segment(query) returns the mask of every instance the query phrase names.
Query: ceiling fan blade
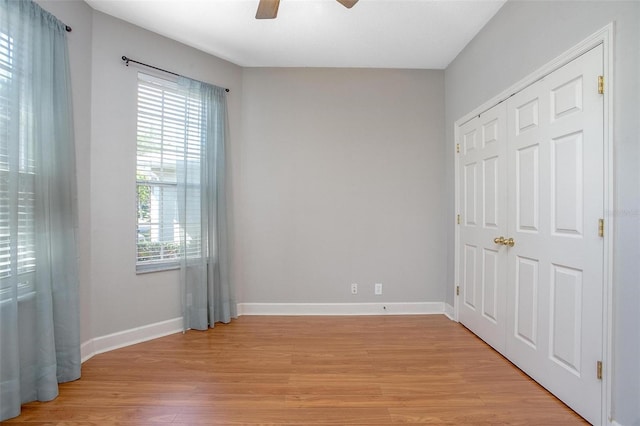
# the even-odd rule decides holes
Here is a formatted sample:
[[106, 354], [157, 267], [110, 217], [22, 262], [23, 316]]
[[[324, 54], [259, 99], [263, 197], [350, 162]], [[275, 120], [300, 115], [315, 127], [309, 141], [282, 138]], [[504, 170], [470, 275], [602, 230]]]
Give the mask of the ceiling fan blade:
[[278, 10], [279, 4], [279, 0], [260, 0], [259, 3], [255, 18], [258, 19], [272, 19], [276, 18]]
[[357, 0], [336, 0], [345, 7], [350, 9], [351, 8], [359, 1]]

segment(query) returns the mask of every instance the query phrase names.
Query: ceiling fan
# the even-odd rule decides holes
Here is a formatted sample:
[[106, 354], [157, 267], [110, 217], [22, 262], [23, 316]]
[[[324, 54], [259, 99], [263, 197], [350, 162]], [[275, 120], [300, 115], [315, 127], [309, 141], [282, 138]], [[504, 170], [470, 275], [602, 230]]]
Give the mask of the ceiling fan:
[[[260, 0], [256, 14], [256, 19], [272, 19], [276, 18], [278, 10], [280, 0]], [[355, 5], [359, 0], [336, 0], [342, 5], [349, 9]]]

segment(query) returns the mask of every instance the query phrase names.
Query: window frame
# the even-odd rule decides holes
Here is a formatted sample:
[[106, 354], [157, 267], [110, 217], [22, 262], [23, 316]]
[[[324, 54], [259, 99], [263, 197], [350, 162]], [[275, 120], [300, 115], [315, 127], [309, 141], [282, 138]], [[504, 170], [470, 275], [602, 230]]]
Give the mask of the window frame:
[[[179, 188], [178, 178], [180, 163], [188, 161], [194, 138], [200, 141], [201, 123], [199, 114], [193, 114], [202, 107], [202, 100], [188, 94], [178, 86], [177, 81], [138, 71], [137, 76], [136, 129], [136, 260], [136, 270], [137, 274], [179, 269], [182, 249], [183, 233], [185, 232], [176, 220], [179, 216], [178, 206]], [[155, 190], [162, 195], [156, 196], [157, 207], [151, 205], [152, 196], [150, 195], [149, 215], [156, 208], [157, 221], [150, 219], [141, 223], [140, 187], [148, 186], [151, 195]], [[160, 250], [157, 254], [152, 251], [149, 256], [157, 258], [140, 260], [141, 236], [146, 237], [146, 232], [141, 234], [141, 225], [148, 226], [149, 244], [160, 244]], [[164, 192], [167, 188], [175, 194], [175, 209], [173, 213], [173, 225], [168, 233], [173, 233], [173, 240], [166, 239], [167, 210], [171, 202], [165, 204]], [[144, 116], [141, 105], [146, 103], [141, 100], [141, 90], [145, 86], [148, 91], [146, 95], [147, 109], [152, 102], [160, 102], [160, 113]], [[141, 142], [141, 127], [150, 129], [154, 126], [153, 119], [159, 119], [162, 124], [158, 134], [152, 135], [155, 139]], [[146, 142], [147, 155], [152, 156], [151, 152], [159, 155], [158, 163], [149, 162], [146, 169], [141, 170], [141, 146]], [[173, 172], [174, 176], [172, 180], [162, 179], [162, 176], [167, 174], [165, 157], [173, 157]], [[151, 85], [160, 97], [154, 99], [148, 90]], [[176, 251], [174, 256], [163, 252], [168, 247]], [[183, 114], [184, 122], [176, 123], [176, 115]], [[152, 178], [144, 179], [144, 174], [161, 176], [157, 180]], [[153, 239], [152, 234], [165, 235], [165, 237]], [[183, 133], [182, 139], [176, 137], [176, 130]], [[154, 173], [154, 165], [158, 169], [158, 173]], [[170, 112], [165, 114], [165, 106]], [[164, 120], [172, 122], [167, 125]], [[165, 131], [165, 125], [170, 130]], [[195, 115], [199, 118], [194, 121]]]

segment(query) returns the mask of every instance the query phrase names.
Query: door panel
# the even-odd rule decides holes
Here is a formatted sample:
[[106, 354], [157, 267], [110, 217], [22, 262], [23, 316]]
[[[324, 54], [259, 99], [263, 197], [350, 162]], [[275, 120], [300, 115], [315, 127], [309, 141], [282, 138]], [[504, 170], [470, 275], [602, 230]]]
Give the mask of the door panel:
[[[596, 378], [596, 362], [602, 359], [603, 315], [603, 240], [598, 234], [598, 220], [604, 215], [603, 122], [603, 98], [597, 93], [598, 77], [603, 71], [603, 49], [600, 45], [460, 127], [459, 192], [462, 219], [459, 230], [460, 288], [459, 321], [471, 330], [589, 421], [596, 424], [601, 421], [601, 381]], [[514, 239], [514, 246], [494, 243], [494, 238], [501, 236]]]
[[538, 99], [535, 97], [523, 103], [515, 109], [515, 113], [516, 134], [519, 135], [538, 127], [539, 105]]
[[498, 229], [498, 204], [500, 195], [499, 190], [500, 186], [498, 181], [499, 175], [498, 169], [499, 163], [499, 158], [495, 156], [483, 160], [483, 177], [482, 181], [483, 185], [483, 189], [482, 193], [483, 197], [482, 203], [483, 209], [483, 224], [486, 229]]
[[463, 298], [465, 306], [472, 311], [476, 311], [476, 290], [477, 266], [476, 257], [477, 247], [467, 244], [465, 246], [464, 257], [463, 294]]
[[538, 275], [538, 261], [535, 259], [530, 259], [522, 257], [516, 258], [515, 305], [515, 337], [519, 339], [535, 349], [537, 344], [537, 311]]
[[517, 229], [521, 232], [526, 232], [537, 233], [539, 226], [539, 151], [539, 144], [532, 144], [518, 149], [516, 155], [515, 175], [516, 183], [516, 193], [514, 194], [516, 201], [516, 216], [518, 220]]
[[464, 190], [465, 195], [464, 210], [464, 218], [466, 226], [473, 226], [477, 225], [477, 219], [476, 219], [478, 191], [477, 178], [477, 163], [473, 162], [465, 165], [464, 168], [465, 181]]
[[462, 210], [462, 218], [460, 228], [460, 264], [461, 270], [459, 318], [461, 322], [499, 351], [503, 351], [505, 343], [505, 315], [506, 293], [505, 288], [507, 267], [506, 258], [506, 251], [503, 246], [494, 243], [494, 238], [505, 235], [507, 230], [506, 215], [506, 109], [503, 103], [467, 122], [462, 128], [460, 144], [462, 149], [458, 159], [460, 174], [460, 203]]
[[579, 377], [581, 369], [580, 363], [581, 359], [582, 313], [582, 271], [558, 265], [552, 265], [551, 285], [551, 317], [550, 340], [551, 346], [550, 351], [551, 359], [574, 374]]
[[553, 234], [578, 237], [583, 235], [583, 224], [584, 210], [583, 195], [585, 190], [582, 177], [584, 173], [583, 161], [583, 130], [555, 138], [551, 141], [551, 204], [551, 227]]
[[483, 265], [482, 298], [482, 313], [485, 318], [495, 324], [498, 320], [497, 310], [498, 310], [497, 299], [499, 295], [499, 262], [498, 260], [499, 254], [497, 250], [484, 248], [483, 251]]
[[507, 101], [508, 142], [509, 186], [509, 208], [517, 212], [516, 221], [510, 224], [507, 234], [515, 240], [515, 246], [508, 249], [507, 317], [514, 319], [507, 323], [505, 356], [588, 420], [597, 424], [600, 420], [601, 383], [596, 376], [596, 363], [602, 356], [603, 241], [598, 235], [598, 219], [603, 217], [603, 97], [597, 93], [598, 75], [602, 74], [602, 48], [598, 47], [515, 95]]

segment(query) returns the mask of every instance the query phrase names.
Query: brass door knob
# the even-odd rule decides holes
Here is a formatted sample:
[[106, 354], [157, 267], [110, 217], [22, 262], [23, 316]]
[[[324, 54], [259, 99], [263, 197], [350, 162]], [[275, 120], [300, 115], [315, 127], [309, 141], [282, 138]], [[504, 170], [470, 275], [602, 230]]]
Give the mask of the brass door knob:
[[494, 243], [500, 245], [505, 245], [511, 247], [515, 246], [515, 242], [513, 238], [505, 238], [502, 236], [501, 236], [499, 237], [494, 238]]

